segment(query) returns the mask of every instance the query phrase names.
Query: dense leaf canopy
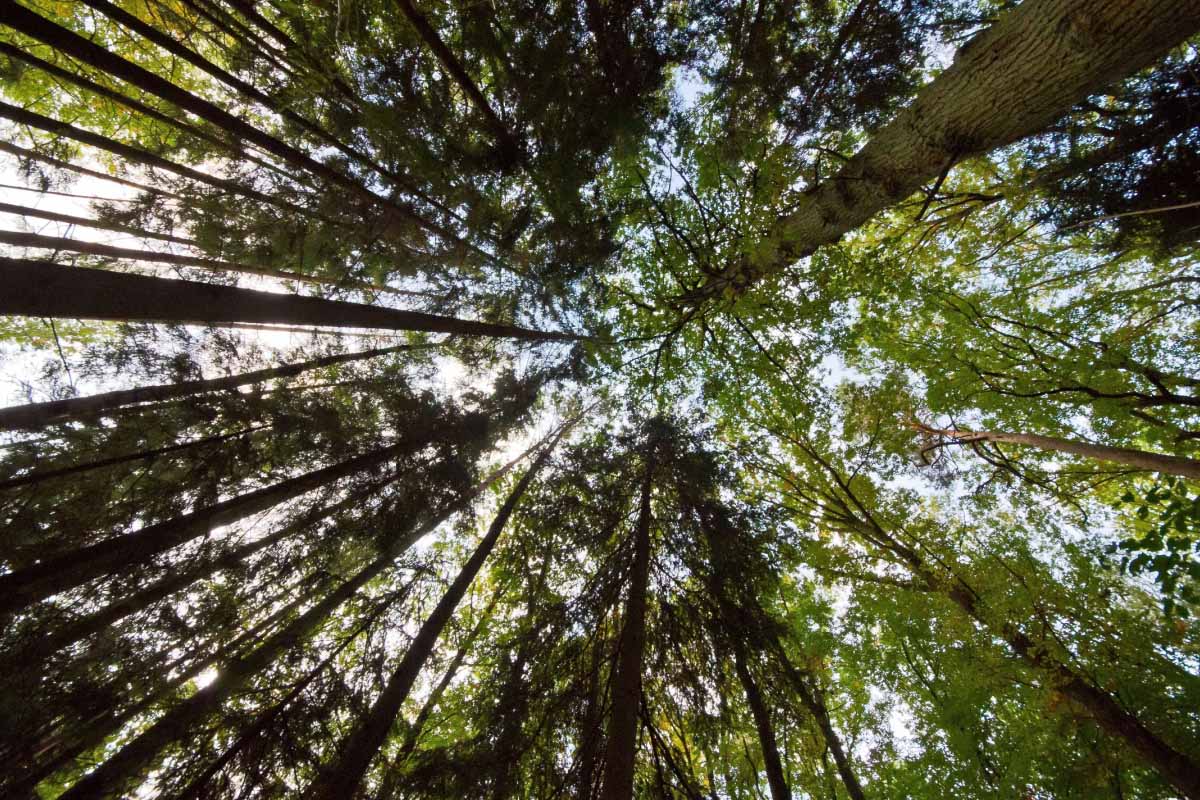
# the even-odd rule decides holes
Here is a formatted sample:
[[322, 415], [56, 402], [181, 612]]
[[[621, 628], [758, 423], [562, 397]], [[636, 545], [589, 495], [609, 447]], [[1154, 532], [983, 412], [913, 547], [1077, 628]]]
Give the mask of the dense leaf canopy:
[[510, 0], [0, 0], [0, 758], [0, 797], [708, 799], [867, 798], [1200, 798], [1200, 127], [1200, 6], [1192, 0]]

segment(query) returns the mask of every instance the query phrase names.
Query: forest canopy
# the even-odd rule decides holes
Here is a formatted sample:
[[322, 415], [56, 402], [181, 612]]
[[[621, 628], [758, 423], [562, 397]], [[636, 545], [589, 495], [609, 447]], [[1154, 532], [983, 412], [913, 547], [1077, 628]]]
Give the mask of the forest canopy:
[[1190, 0], [201, 0], [0, 0], [0, 798], [124, 798], [852, 800], [895, 798], [1200, 798], [1200, 4]]

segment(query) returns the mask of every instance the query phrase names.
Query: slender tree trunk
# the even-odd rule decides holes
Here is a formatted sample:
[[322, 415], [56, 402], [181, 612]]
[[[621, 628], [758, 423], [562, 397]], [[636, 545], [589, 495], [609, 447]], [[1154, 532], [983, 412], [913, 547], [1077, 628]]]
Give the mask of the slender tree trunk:
[[0, 231], [0, 243], [22, 247], [41, 248], [114, 258], [194, 267], [215, 272], [228, 272], [273, 278], [309, 284], [370, 292], [393, 293], [393, 288], [382, 284], [364, 283], [332, 279], [203, 257], [122, 247], [75, 239], [47, 236], [30, 232], [10, 231]]
[[385, 611], [409, 595], [416, 581], [413, 580], [401, 590], [393, 593], [347, 635], [339, 645], [286, 694], [270, 708], [258, 716], [218, 758], [186, 786], [173, 800], [195, 800], [200, 797], [209, 781], [223, 769], [247, 746], [264, 735], [273, 723], [329, 666], [360, 634], [374, 624]]
[[285, 539], [368, 499], [372, 494], [393, 481], [394, 477], [373, 484], [363, 490], [357, 491], [342, 500], [307, 513], [294, 522], [258, 539], [213, 557], [187, 569], [175, 571], [129, 596], [118, 600], [94, 613], [70, 623], [54, 632], [35, 640], [30, 647], [21, 649], [18, 655], [23, 663], [32, 663], [41, 661], [53, 653], [102, 630], [130, 615], [135, 614], [193, 584], [218, 572], [236, 567], [255, 554]]
[[509, 519], [523, 495], [559, 441], [575, 422], [563, 425], [512, 491], [499, 510], [488, 531], [430, 615], [422, 625], [381, 693], [360, 725], [338, 748], [334, 760], [304, 793], [305, 799], [338, 800], [355, 796], [371, 762], [386, 739], [413, 684], [432, 652], [443, 630], [494, 548]]
[[41, 162], [60, 169], [71, 171], [92, 178], [109, 182], [139, 191], [158, 195], [175, 200], [184, 200], [181, 196], [160, 188], [134, 182], [115, 176], [73, 164], [41, 153], [34, 149], [24, 148], [8, 142], [0, 140], [0, 152], [5, 152], [17, 157]]
[[26, 206], [0, 202], [0, 212], [34, 218], [43, 219], [84, 227], [164, 241], [195, 247], [199, 244], [193, 240], [104, 221], [98, 219], [82, 217]]
[[523, 148], [500, 118], [463, 66], [422, 13], [408, 0], [394, 0], [400, 9], [441, 64], [459, 86], [479, 113], [483, 116], [497, 141], [506, 165], [517, 164], [523, 157]]
[[634, 533], [634, 558], [618, 651], [612, 691], [612, 707], [604, 759], [604, 769], [600, 795], [603, 800], [629, 800], [632, 796], [642, 682], [642, 663], [646, 634], [646, 613], [651, 553], [651, 491], [656, 458], [652, 451], [646, 457], [646, 468], [641, 491], [639, 516]]
[[45, 262], [0, 257], [0, 281], [6, 288], [0, 299], [0, 313], [40, 317], [138, 321], [166, 321], [201, 324], [246, 322], [420, 331], [541, 341], [577, 341], [584, 337], [563, 333], [538, 331], [512, 326], [463, 320], [430, 314], [355, 303], [94, 269], [66, 267]]
[[865, 794], [846, 753], [840, 738], [833, 727], [826, 705], [818, 690], [809, 683], [787, 656], [780, 643], [776, 640], [775, 645], [776, 652], [793, 687], [806, 709], [816, 722], [828, 749], [833, 756], [837, 770], [848, 795], [854, 800], [865, 800]]
[[231, 524], [349, 476], [383, 464], [396, 457], [420, 448], [432, 438], [432, 431], [424, 431], [418, 439], [408, 440], [205, 507], [173, 519], [144, 527], [132, 533], [115, 536], [79, 549], [47, 558], [31, 566], [0, 576], [0, 614], [17, 612], [38, 601], [82, 585], [96, 578], [135, 566], [157, 555], [208, 533], [215, 528]]
[[998, 432], [975, 432], [960, 430], [935, 429], [919, 426], [921, 430], [966, 444], [973, 443], [1011, 443], [1083, 457], [1132, 467], [1136, 469], [1175, 475], [1200, 480], [1200, 460], [1126, 448], [1114, 447], [1033, 434]]
[[490, 482], [486, 482], [427, 522], [394, 541], [386, 552], [273, 635], [251, 653], [227, 663], [219, 671], [215, 680], [170, 710], [153, 725], [61, 795], [62, 800], [82, 800], [119, 795], [145, 771], [165, 746], [186, 736], [199, 724], [216, 712], [232, 693], [244, 686], [279, 657], [306, 640], [327, 617], [367, 583], [394, 565], [398, 558], [415, 542], [474, 501]]
[[163, 455], [184, 450], [223, 442], [273, 427], [265, 424], [231, 433], [213, 436], [154, 449], [137, 452], [50, 470], [37, 470], [12, 478], [0, 481], [0, 491], [13, 489], [75, 474], [125, 463], [140, 461], [151, 461]]
[[96, 415], [125, 406], [171, 400], [207, 393], [230, 390], [247, 385], [296, 376], [312, 370], [370, 359], [412, 349], [409, 344], [364, 351], [332, 355], [277, 367], [257, 370], [224, 377], [141, 387], [55, 401], [0, 408], [0, 430], [35, 428], [80, 417]]
[[[764, 701], [760, 690], [745, 662], [744, 644], [737, 640], [733, 649], [735, 670], [744, 690], [754, 721], [764, 759], [764, 766], [773, 800], [790, 800], [791, 793], [788, 787], [768, 709]], [[856, 797], [852, 791], [851, 797]]]
[[1200, 29], [1200, 5], [1192, 0], [1024, 0], [959, 49], [953, 64], [918, 93], [915, 100], [877, 131], [837, 174], [807, 192], [788, 215], [776, 222], [776, 249], [751, 263], [733, 263], [726, 272], [686, 298], [695, 301], [717, 296], [727, 287], [742, 291], [763, 275], [776, 273], [825, 244], [833, 243], [883, 210], [903, 200], [958, 161], [994, 150], [1040, 132], [1090, 95], [1152, 63]]
[[600, 677], [601, 657], [601, 645], [598, 641], [593, 646], [592, 666], [589, 672], [588, 693], [580, 730], [578, 753], [576, 760], [579, 764], [579, 772], [576, 785], [576, 800], [591, 800], [594, 792], [597, 768], [602, 740], [603, 708], [603, 695]]

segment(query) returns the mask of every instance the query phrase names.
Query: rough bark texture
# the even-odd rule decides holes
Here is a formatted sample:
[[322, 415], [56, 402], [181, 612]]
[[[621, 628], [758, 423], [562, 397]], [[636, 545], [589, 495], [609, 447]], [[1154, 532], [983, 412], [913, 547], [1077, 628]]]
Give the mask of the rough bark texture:
[[328, 356], [307, 361], [217, 378], [135, 388], [67, 399], [0, 408], [0, 430], [41, 427], [45, 425], [135, 404], [165, 401], [206, 393], [229, 390], [242, 386], [295, 376], [311, 370], [372, 358], [411, 349], [407, 344], [365, 351]]
[[762, 275], [779, 271], [823, 245], [833, 243], [881, 211], [908, 197], [954, 162], [1010, 144], [1045, 129], [1077, 103], [1120, 78], [1149, 65], [1200, 29], [1200, 4], [1192, 0], [1025, 0], [962, 47], [950, 67], [919, 92], [915, 100], [882, 128], [834, 176], [809, 191], [791, 213], [777, 221], [777, 249], [754, 263], [736, 263], [700, 290], [692, 300], [721, 293], [727, 287], [742, 291]]
[[624, 616], [624, 623], [619, 641], [616, 668], [612, 691], [612, 707], [604, 759], [604, 768], [600, 794], [601, 800], [629, 800], [632, 796], [642, 682], [642, 664], [646, 633], [646, 612], [651, 550], [650, 531], [652, 519], [651, 510], [651, 490], [655, 465], [653, 452], [646, 459], [646, 469], [641, 492], [639, 516], [634, 533], [634, 558]]
[[398, 330], [410, 330], [533, 340], [579, 340], [578, 336], [454, 318], [355, 303], [93, 269], [66, 267], [44, 262], [0, 257], [0, 282], [6, 289], [0, 296], [0, 313], [40, 317], [212, 324], [227, 322], [248, 322]]

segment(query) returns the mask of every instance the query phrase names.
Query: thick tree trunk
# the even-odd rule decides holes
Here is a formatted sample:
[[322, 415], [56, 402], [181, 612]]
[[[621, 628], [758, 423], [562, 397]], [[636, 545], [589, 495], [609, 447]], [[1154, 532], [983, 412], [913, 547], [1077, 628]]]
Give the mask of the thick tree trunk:
[[153, 239], [189, 246], [198, 246], [197, 242], [184, 238], [104, 221], [98, 219], [76, 216], [33, 207], [0, 202], [0, 212], [46, 220], [61, 222], [66, 224]]
[[41, 317], [208, 324], [227, 322], [244, 322], [421, 331], [542, 341], [577, 341], [584, 337], [563, 333], [538, 331], [512, 326], [461, 320], [454, 318], [355, 303], [94, 269], [66, 267], [49, 263], [0, 257], [0, 282], [6, 289], [0, 296], [0, 313]]
[[17, 612], [35, 602], [82, 585], [96, 578], [135, 566], [157, 555], [208, 533], [215, 528], [231, 524], [349, 476], [383, 464], [399, 455], [419, 449], [431, 439], [433, 431], [425, 431], [415, 440], [408, 440], [205, 507], [176, 518], [144, 527], [134, 532], [109, 538], [92, 545], [45, 559], [31, 566], [0, 576], [0, 614]]
[[7, 490], [110, 466], [139, 461], [152, 461], [160, 456], [193, 448], [220, 443], [267, 429], [272, 426], [258, 426], [227, 434], [223, 434], [148, 450], [73, 465], [68, 467], [46, 470], [37, 470], [12, 478], [0, 481], [0, 491]]
[[523, 148], [496, 113], [463, 66], [422, 13], [408, 0], [394, 0], [400, 9], [441, 64], [467, 96], [476, 109], [485, 119], [499, 145], [506, 164], [516, 164], [523, 156]]
[[100, 394], [10, 407], [0, 408], [0, 430], [41, 427], [50, 424], [97, 414], [130, 405], [171, 400], [207, 393], [230, 390], [247, 385], [296, 376], [308, 371], [382, 356], [412, 349], [408, 344], [328, 356], [296, 363], [223, 377], [113, 391]]
[[1020, 433], [996, 432], [976, 432], [960, 430], [936, 429], [918, 425], [920, 430], [966, 444], [987, 442], [994, 443], [1011, 443], [1124, 465], [1137, 469], [1181, 476], [1193, 479], [1200, 479], [1200, 460], [1132, 449], [1099, 445], [1054, 437]]
[[1151, 64], [1200, 29], [1200, 5], [1193, 0], [1027, 0], [1002, 14], [998, 21], [960, 48], [952, 65], [918, 93], [917, 98], [870, 138], [836, 175], [810, 190], [776, 226], [776, 249], [752, 263], [738, 263], [685, 299], [698, 300], [721, 294], [726, 287], [741, 291], [765, 274], [776, 273], [823, 245], [834, 243], [881, 211], [903, 200], [956, 162], [1015, 142], [1045, 129], [1082, 100], [1120, 78]]
[[487, 532], [433, 611], [421, 626], [383, 690], [360, 725], [338, 748], [338, 753], [323, 774], [305, 792], [303, 796], [315, 800], [338, 800], [355, 796], [371, 762], [386, 739], [412, 686], [432, 652], [443, 630], [494, 548], [510, 517], [527, 489], [559, 441], [574, 422], [562, 426], [511, 492], [498, 512]]
[[123, 796], [124, 790], [140, 776], [165, 746], [186, 736], [193, 728], [218, 710], [226, 699], [279, 657], [308, 638], [329, 615], [372, 579], [394, 565], [396, 561], [412, 544], [471, 503], [489, 484], [486, 480], [482, 485], [432, 519], [395, 541], [386, 552], [273, 635], [254, 651], [223, 666], [214, 681], [166, 713], [153, 725], [61, 795], [62, 800], [91, 800], [98, 797]]
[[759, 688], [745, 662], [744, 647], [740, 641], [734, 644], [734, 662], [735, 670], [744, 690], [755, 724], [764, 760], [764, 766], [773, 800], [791, 800], [791, 794], [787, 784], [770, 715]]
[[646, 458], [646, 470], [641, 491], [639, 516], [634, 533], [634, 557], [617, 656], [617, 661], [612, 690], [612, 701], [600, 796], [604, 800], [628, 800], [632, 797], [642, 683], [642, 664], [646, 633], [646, 614], [651, 552], [651, 493], [655, 462], [652, 451]]

